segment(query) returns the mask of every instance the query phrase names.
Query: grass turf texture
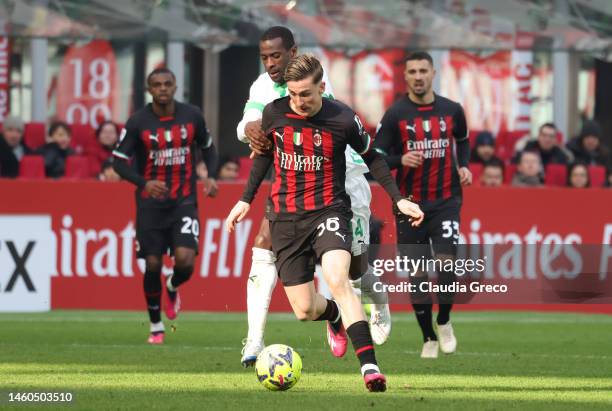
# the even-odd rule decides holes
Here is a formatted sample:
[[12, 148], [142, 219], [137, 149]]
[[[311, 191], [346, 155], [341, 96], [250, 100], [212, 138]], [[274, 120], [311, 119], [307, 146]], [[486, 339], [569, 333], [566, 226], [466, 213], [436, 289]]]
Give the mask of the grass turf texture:
[[[372, 394], [367, 392], [358, 373], [358, 362], [350, 349], [343, 359], [333, 359], [325, 342], [324, 323], [299, 323], [291, 315], [277, 314], [269, 317], [266, 342], [290, 344], [302, 355], [304, 366], [302, 379], [288, 392], [268, 392], [258, 383], [252, 368], [245, 370], [239, 365], [241, 340], [247, 332], [245, 314], [182, 313], [173, 332], [168, 321], [165, 346], [148, 346], [145, 342], [149, 329], [144, 313], [122, 312], [57, 311], [42, 314], [0, 314], [0, 408], [15, 408], [7, 403], [8, 392], [74, 392], [74, 403], [63, 408], [80, 409], [352, 409], [472, 410], [535, 409], [541, 410], [612, 409], [612, 316], [598, 315], [541, 313], [453, 313], [453, 322], [459, 343], [458, 353], [433, 360], [420, 360], [421, 337], [412, 313], [395, 314], [393, 331], [388, 343], [377, 349], [377, 356], [388, 381], [388, 392]], [[45, 410], [62, 407], [44, 405]]]

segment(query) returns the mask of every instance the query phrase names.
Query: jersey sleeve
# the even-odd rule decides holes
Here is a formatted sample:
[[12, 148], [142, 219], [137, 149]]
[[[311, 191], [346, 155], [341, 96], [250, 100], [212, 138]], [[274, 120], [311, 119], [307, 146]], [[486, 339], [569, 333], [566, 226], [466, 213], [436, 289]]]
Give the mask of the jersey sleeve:
[[393, 108], [386, 111], [377, 127], [373, 145], [375, 150], [386, 156], [397, 154], [401, 154], [401, 136], [399, 135], [398, 124]]
[[461, 105], [458, 104], [457, 110], [455, 112], [453, 116], [453, 136], [457, 142], [460, 142], [468, 139], [469, 135], [469, 131], [467, 125], [467, 123], [464, 111]]
[[212, 146], [213, 141], [209, 131], [206, 126], [205, 120], [201, 113], [197, 112], [195, 114], [195, 137], [195, 141], [198, 147], [202, 149], [206, 149]]
[[353, 112], [353, 118], [346, 130], [347, 143], [359, 154], [363, 156], [369, 151], [371, 146], [372, 140], [369, 134], [365, 129], [358, 115]]
[[133, 156], [137, 146], [140, 140], [139, 131], [136, 126], [136, 122], [134, 118], [130, 118], [125, 125], [120, 134], [119, 139], [118, 145], [112, 153], [116, 157], [125, 160], [129, 160]]
[[256, 80], [251, 86], [249, 92], [249, 97], [244, 107], [242, 120], [239, 123], [237, 127], [237, 136], [239, 141], [246, 143], [249, 143], [245, 133], [245, 128], [247, 123], [261, 119], [265, 105], [264, 100], [261, 96], [258, 95], [258, 84]]

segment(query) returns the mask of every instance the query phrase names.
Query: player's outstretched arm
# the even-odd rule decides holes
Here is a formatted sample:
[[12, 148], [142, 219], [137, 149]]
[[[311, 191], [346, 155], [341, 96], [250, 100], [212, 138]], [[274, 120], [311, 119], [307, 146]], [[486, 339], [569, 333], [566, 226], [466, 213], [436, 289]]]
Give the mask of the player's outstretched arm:
[[419, 226], [424, 218], [424, 214], [417, 204], [403, 198], [391, 174], [388, 166], [382, 155], [374, 150], [370, 150], [366, 154], [362, 156], [369, 168], [372, 175], [381, 185], [392, 199], [402, 213], [410, 217], [413, 226]]
[[235, 225], [239, 222], [242, 221], [247, 214], [250, 209], [250, 204], [242, 201], [238, 201], [231, 211], [226, 219], [226, 230], [230, 233], [235, 229]]
[[231, 211], [226, 220], [226, 230], [231, 233], [234, 230], [236, 223], [240, 222], [247, 214], [250, 208], [250, 204], [254, 198], [262, 181], [273, 161], [273, 157], [269, 154], [264, 156], [257, 156], [254, 161], [252, 166], [247, 185], [240, 201], [238, 201]]

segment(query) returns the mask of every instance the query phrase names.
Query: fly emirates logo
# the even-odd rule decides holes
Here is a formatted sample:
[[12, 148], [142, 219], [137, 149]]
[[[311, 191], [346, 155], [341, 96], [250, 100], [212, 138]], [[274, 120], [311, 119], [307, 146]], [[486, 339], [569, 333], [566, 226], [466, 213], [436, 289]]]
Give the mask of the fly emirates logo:
[[446, 138], [442, 139], [430, 140], [428, 139], [420, 141], [413, 141], [409, 140], [407, 143], [407, 151], [422, 151], [424, 158], [428, 159], [437, 158], [444, 158], [446, 154], [447, 148], [450, 147], [450, 140]]
[[322, 170], [321, 169], [323, 162], [330, 160], [324, 156], [310, 155], [302, 155], [293, 153], [289, 154], [283, 152], [280, 148], [276, 147], [276, 154], [281, 168], [289, 170], [309, 172]]

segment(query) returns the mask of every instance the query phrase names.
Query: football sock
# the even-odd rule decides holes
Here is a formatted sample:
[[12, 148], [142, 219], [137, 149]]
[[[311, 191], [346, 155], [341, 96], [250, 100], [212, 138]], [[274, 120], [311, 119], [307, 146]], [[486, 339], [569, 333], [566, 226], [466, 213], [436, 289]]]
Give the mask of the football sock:
[[170, 277], [168, 282], [171, 286], [170, 291], [175, 291], [182, 284], [189, 280], [193, 272], [193, 267], [191, 266], [187, 267], [175, 266], [173, 275]]
[[252, 263], [247, 284], [248, 339], [252, 341], [262, 341], [271, 297], [278, 278], [275, 263], [275, 254], [270, 250], [254, 247], [252, 249]]
[[419, 325], [421, 329], [423, 336], [424, 342], [427, 342], [428, 340], [437, 341], [437, 337], [433, 329], [432, 316], [432, 304], [413, 304], [414, 311]]
[[327, 304], [325, 310], [319, 317], [314, 320], [317, 321], [329, 321], [332, 327], [336, 333], [340, 330], [342, 324], [340, 312], [337, 304], [335, 301], [327, 299]]
[[372, 339], [367, 322], [362, 320], [354, 323], [350, 326], [346, 330], [360, 363], [362, 375], [366, 375], [372, 373], [377, 373], [381, 372], [378, 368]]
[[153, 324], [161, 322], [161, 273], [157, 272], [145, 271], [143, 285], [144, 292], [148, 310], [150, 321]]
[[177, 293], [176, 289], [172, 284], [172, 276], [169, 276], [166, 281], [166, 287], [168, 296], [170, 300], [173, 304], [176, 300]]
[[437, 319], [437, 324], [439, 325], [443, 325], [447, 323], [450, 319], [450, 313], [452, 308], [452, 304], [439, 304], [439, 309]]
[[150, 330], [151, 334], [155, 335], [166, 332], [165, 331], [165, 328], [163, 322], [159, 321], [161, 322], [155, 323], [151, 323], [150, 326]]

